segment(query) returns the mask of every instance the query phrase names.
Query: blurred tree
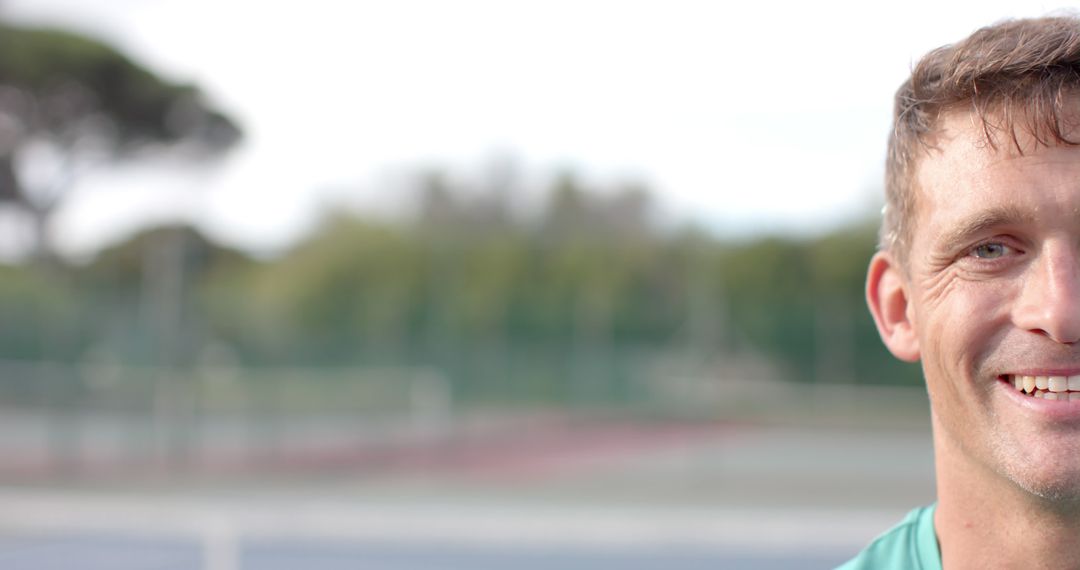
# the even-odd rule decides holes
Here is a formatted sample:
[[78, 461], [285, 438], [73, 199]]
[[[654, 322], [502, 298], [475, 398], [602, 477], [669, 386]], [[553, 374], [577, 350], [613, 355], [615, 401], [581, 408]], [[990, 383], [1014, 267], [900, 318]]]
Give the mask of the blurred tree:
[[160, 226], [141, 231], [125, 240], [99, 252], [92, 261], [82, 270], [80, 283], [106, 294], [121, 298], [137, 298], [136, 290], [144, 285], [147, 261], [146, 250], [162, 249], [162, 244], [176, 242], [183, 244], [184, 264], [189, 267], [191, 276], [205, 277], [211, 272], [224, 267], [229, 268], [251, 264], [250, 258], [242, 252], [211, 241], [196, 227], [181, 224]]
[[458, 200], [448, 182], [445, 174], [438, 171], [429, 171], [423, 175], [419, 184], [420, 204], [419, 203], [417, 225], [420, 230], [445, 234], [453, 232], [461, 222], [461, 210]]
[[47, 223], [82, 170], [95, 164], [126, 158], [161, 143], [190, 142], [189, 148], [205, 155], [232, 146], [241, 133], [233, 121], [206, 105], [196, 87], [167, 82], [104, 43], [66, 31], [18, 27], [0, 23], [0, 204], [9, 203], [30, 217], [34, 231], [34, 254], [38, 259], [53, 257]]
[[[204, 310], [203, 303], [217, 301], [214, 308], [219, 313], [225, 308], [220, 299], [221, 280], [230, 280], [251, 269], [253, 261], [241, 252], [220, 245], [208, 239], [196, 228], [185, 225], [171, 225], [145, 230], [124, 241], [100, 252], [92, 262], [78, 271], [75, 280], [81, 297], [93, 301], [84, 309], [91, 319], [101, 324], [101, 330], [95, 334], [99, 344], [108, 341], [124, 347], [125, 357], [142, 357], [144, 363], [160, 361], [166, 349], [176, 351], [168, 357], [181, 356], [190, 360], [200, 348], [200, 335], [218, 336], [218, 331], [209, 329], [219, 321], [216, 313]], [[166, 337], [178, 337], [175, 346], [158, 346]], [[214, 288], [215, 295], [208, 294], [207, 288]]]
[[340, 355], [356, 355], [358, 345], [391, 350], [402, 346], [416, 315], [427, 307], [422, 292], [425, 276], [421, 250], [415, 237], [402, 229], [385, 224], [362, 221], [351, 216], [338, 214], [327, 218], [318, 232], [290, 253], [265, 269], [256, 296], [264, 316], [277, 319], [283, 328], [298, 333], [290, 341], [293, 347], [311, 351], [316, 358], [332, 359]]
[[590, 222], [595, 221], [595, 217], [591, 216], [590, 206], [586, 190], [572, 173], [563, 173], [557, 179], [549, 192], [548, 202], [541, 225], [542, 240], [548, 243], [557, 244], [577, 237], [596, 229]]

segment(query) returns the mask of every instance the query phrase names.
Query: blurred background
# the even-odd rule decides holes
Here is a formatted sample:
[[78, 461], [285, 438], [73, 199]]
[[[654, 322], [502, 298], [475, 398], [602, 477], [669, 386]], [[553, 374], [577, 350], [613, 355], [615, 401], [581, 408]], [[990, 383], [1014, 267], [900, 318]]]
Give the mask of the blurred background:
[[902, 11], [838, 2], [727, 7], [707, 2], [330, 2], [2, 0], [0, 18], [0, 566], [12, 568], [213, 568], [806, 568], [839, 564], [910, 509], [934, 500], [927, 404], [917, 366], [895, 362], [882, 347], [863, 303], [862, 279], [875, 242], [892, 93], [921, 54], [1001, 18], [1044, 14], [1062, 6], [1015, 2], [905, 3]]

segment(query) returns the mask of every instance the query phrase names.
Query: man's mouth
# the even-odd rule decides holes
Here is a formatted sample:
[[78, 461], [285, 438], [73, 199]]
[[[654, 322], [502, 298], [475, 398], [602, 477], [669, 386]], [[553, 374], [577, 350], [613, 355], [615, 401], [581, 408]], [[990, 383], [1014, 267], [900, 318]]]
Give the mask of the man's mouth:
[[1011, 385], [1018, 391], [1032, 397], [1053, 400], [1080, 400], [1080, 375], [1066, 376], [1040, 376], [1018, 375], [1004, 375], [1001, 380]]

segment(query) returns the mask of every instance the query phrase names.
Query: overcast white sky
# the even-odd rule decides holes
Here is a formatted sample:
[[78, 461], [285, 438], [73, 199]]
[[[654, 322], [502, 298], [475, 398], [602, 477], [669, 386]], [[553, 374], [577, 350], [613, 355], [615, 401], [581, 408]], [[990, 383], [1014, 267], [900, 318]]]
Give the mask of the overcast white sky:
[[643, 180], [653, 188], [664, 212], [673, 219], [694, 219], [720, 232], [818, 231], [876, 208], [892, 93], [920, 54], [1001, 18], [1040, 15], [1080, 4], [1003, 1], [804, 2], [628, 1], [388, 0], [384, 2], [212, 0], [0, 0], [0, 13], [21, 21], [56, 23], [93, 33], [175, 80], [194, 82], [246, 128], [247, 140], [221, 164], [182, 175], [152, 167], [118, 173], [103, 170], [85, 178], [58, 220], [60, 244], [71, 253], [88, 252], [145, 224], [190, 218], [227, 243], [264, 251], [283, 247], [302, 235], [321, 208], [340, 200], [383, 212], [401, 203], [385, 183], [393, 172], [434, 165], [465, 171], [479, 168], [495, 154], [513, 153], [529, 175], [540, 176], [570, 165], [596, 181]]

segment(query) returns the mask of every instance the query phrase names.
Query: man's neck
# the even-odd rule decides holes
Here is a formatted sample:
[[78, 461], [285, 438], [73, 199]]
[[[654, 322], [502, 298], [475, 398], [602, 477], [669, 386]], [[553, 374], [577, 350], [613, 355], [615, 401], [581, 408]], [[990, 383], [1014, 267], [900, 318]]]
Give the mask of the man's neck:
[[935, 448], [938, 500], [934, 521], [944, 568], [954, 570], [969, 568], [1080, 569], [1080, 517], [1080, 511], [1035, 496], [998, 474], [989, 472], [985, 466], [973, 464], [967, 455], [949, 447], [952, 443], [935, 428]]

